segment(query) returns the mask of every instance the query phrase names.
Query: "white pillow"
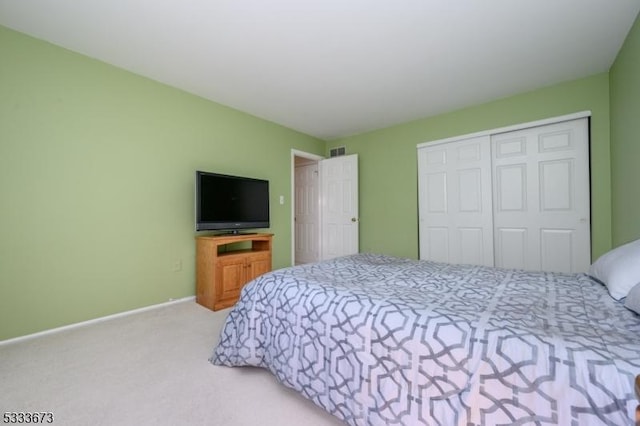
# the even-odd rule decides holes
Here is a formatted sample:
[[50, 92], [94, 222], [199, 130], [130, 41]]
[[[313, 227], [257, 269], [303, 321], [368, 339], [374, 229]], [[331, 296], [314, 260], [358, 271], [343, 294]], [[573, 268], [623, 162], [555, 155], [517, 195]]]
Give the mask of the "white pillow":
[[639, 314], [640, 314], [640, 283], [635, 285], [628, 294], [625, 301], [625, 307]]
[[619, 300], [627, 296], [629, 292], [636, 284], [640, 283], [640, 239], [620, 246], [606, 253], [599, 258], [590, 267], [589, 274], [606, 285], [610, 294], [614, 299]]

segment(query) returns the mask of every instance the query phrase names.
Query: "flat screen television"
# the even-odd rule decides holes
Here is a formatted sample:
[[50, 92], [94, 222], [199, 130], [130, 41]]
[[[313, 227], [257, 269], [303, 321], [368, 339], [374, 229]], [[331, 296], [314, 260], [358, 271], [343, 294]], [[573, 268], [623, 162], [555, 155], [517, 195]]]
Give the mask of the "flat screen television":
[[236, 233], [243, 229], [266, 228], [270, 227], [269, 204], [269, 181], [239, 176], [234, 176], [200, 171], [196, 171], [195, 178], [195, 231], [205, 231], [209, 230]]

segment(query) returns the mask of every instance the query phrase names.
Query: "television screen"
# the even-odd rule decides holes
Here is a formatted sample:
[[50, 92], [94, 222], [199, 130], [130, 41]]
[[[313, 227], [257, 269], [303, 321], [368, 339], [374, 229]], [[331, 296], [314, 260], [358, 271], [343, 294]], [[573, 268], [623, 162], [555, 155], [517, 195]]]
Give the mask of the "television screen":
[[240, 229], [259, 228], [266, 228], [270, 226], [269, 215], [269, 182], [266, 180], [196, 171], [195, 184], [195, 195], [196, 231], [209, 230], [221, 230], [232, 231]]

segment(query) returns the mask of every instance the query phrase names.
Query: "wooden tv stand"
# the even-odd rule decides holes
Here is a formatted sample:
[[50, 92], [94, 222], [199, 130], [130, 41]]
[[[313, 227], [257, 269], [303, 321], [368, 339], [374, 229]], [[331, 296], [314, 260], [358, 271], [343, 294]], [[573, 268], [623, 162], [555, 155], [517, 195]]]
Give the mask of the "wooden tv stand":
[[196, 302], [214, 311], [232, 306], [238, 300], [242, 287], [248, 282], [272, 269], [272, 234], [257, 233], [249, 234], [202, 236], [196, 237]]

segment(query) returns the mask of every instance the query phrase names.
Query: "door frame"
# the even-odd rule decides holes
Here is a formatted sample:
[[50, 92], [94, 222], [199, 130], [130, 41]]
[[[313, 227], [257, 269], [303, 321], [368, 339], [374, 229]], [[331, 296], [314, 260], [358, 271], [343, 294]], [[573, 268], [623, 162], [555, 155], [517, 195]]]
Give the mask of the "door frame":
[[580, 112], [534, 121], [517, 124], [473, 133], [460, 135], [416, 144], [418, 149], [424, 146], [432, 146], [436, 144], [441, 144], [466, 139], [482, 136], [490, 136], [492, 135], [535, 127], [583, 118], [588, 118], [592, 116], [591, 110], [586, 110]]
[[291, 245], [291, 265], [295, 265], [295, 182], [295, 158], [299, 157], [318, 162], [326, 158], [327, 157], [295, 149], [291, 149], [291, 156], [290, 160], [291, 164], [290, 177], [291, 182], [290, 195], [290, 207]]

